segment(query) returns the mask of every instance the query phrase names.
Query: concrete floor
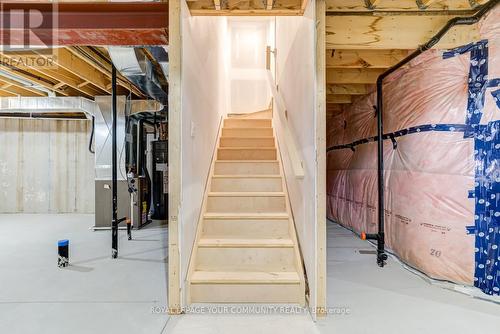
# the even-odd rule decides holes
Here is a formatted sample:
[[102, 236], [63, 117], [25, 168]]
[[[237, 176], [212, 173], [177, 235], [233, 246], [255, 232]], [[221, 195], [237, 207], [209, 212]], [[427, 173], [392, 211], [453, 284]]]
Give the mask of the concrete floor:
[[[37, 332], [131, 334], [141, 333], [196, 334], [236, 333], [243, 334], [287, 332], [285, 333], [386, 333], [468, 333], [481, 331], [498, 332], [500, 327], [500, 305], [476, 299], [432, 285], [405, 269], [392, 258], [384, 269], [377, 268], [373, 254], [361, 254], [358, 250], [372, 250], [371, 246], [337, 225], [328, 222], [328, 307], [347, 310], [349, 314], [333, 315], [314, 323], [308, 314], [239, 315], [235, 314], [201, 315], [192, 314], [170, 317], [162, 311], [166, 302], [166, 274], [167, 232], [165, 228], [152, 226], [134, 233], [134, 241], [127, 241], [124, 230], [120, 232], [120, 259], [110, 259], [110, 232], [89, 232], [93, 219], [92, 215], [0, 215], [0, 333], [33, 333]], [[72, 267], [61, 270], [56, 267], [56, 241], [63, 238], [70, 238]]]
[[[94, 232], [88, 229], [93, 225], [93, 215], [0, 215], [0, 333], [109, 333], [161, 333], [168, 317], [164, 314], [158, 314], [151, 311], [152, 307], [165, 305], [166, 295], [166, 275], [167, 229], [151, 226], [135, 232], [133, 241], [126, 240], [126, 231], [119, 231], [119, 259], [111, 260], [111, 236], [109, 231]], [[70, 239], [70, 267], [62, 270], [57, 267], [57, 239]]]

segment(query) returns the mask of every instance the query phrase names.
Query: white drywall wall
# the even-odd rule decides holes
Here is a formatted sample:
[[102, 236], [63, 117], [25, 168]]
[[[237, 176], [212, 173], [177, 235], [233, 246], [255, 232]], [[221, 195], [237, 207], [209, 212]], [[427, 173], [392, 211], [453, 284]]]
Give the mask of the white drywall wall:
[[316, 309], [316, 267], [317, 263], [316, 248], [316, 194], [315, 183], [316, 179], [315, 126], [315, 42], [314, 16], [314, 0], [308, 4], [304, 17], [276, 17], [276, 62], [277, 84], [287, 110], [288, 126], [292, 128], [304, 167], [304, 178], [297, 178], [292, 167], [280, 122], [275, 122], [290, 199], [298, 236], [305, 264], [310, 293], [309, 305], [312, 309]]
[[249, 113], [261, 110], [267, 109], [271, 98], [271, 93], [267, 84], [265, 68], [266, 64], [266, 46], [271, 44], [274, 33], [271, 29], [274, 18], [250, 17], [245, 18], [237, 17], [228, 20], [228, 41], [227, 50], [229, 62], [227, 94], [228, 104], [232, 113]]
[[182, 140], [181, 144], [182, 156], [182, 185], [181, 204], [179, 216], [181, 267], [182, 292], [184, 284], [201, 208], [204, 191], [221, 118], [226, 112], [225, 84], [226, 80], [225, 56], [226, 34], [227, 20], [222, 17], [191, 17], [187, 7], [182, 1], [182, 126]]
[[88, 151], [88, 145], [91, 129], [91, 122], [78, 120], [48, 120], [14, 119], [0, 119], [0, 213], [94, 213], [94, 155]]

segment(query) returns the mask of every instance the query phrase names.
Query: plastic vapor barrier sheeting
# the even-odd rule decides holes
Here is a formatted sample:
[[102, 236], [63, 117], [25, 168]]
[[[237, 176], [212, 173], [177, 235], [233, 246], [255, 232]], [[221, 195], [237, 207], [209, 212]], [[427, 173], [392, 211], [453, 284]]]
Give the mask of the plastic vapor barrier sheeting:
[[[498, 7], [482, 20], [479, 25], [481, 40], [452, 50], [433, 50], [425, 53], [384, 80], [385, 229], [387, 246], [405, 262], [434, 278], [475, 286], [488, 294], [500, 294], [500, 230], [500, 36], [500, 9]], [[328, 123], [328, 164], [327, 185], [329, 218], [358, 232], [377, 233], [377, 161], [375, 91], [331, 116]]]

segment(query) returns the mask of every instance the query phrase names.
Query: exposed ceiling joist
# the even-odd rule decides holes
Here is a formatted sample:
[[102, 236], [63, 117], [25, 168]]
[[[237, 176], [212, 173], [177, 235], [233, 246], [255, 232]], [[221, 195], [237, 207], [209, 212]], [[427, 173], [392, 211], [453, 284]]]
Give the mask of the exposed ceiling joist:
[[[426, 7], [424, 8], [428, 11], [458, 11], [469, 10], [473, 8], [470, 0], [439, 0], [435, 1], [431, 0], [380, 0], [371, 8], [367, 8], [366, 1], [360, 0], [326, 0], [326, 4], [327, 12], [351, 12], [382, 11], [416, 11], [421, 10], [417, 2], [422, 2]], [[479, 5], [484, 4], [488, 0], [475, 0]], [[374, 2], [373, 0], [369, 2]]]
[[[326, 19], [326, 49], [415, 49], [418, 45], [422, 44], [429, 39], [447, 23], [451, 16], [416, 16], [328, 16]], [[451, 48], [471, 42], [479, 39], [478, 28], [476, 24], [471, 26], [459, 26], [452, 28], [448, 34], [437, 44], [436, 48]]]
[[[100, 54], [93, 48], [85, 46], [78, 47], [71, 47], [66, 49], [71, 52], [71, 53], [89, 65], [109, 78], [111, 78], [111, 73], [112, 67], [110, 62], [104, 60], [104, 55]], [[118, 73], [117, 80], [117, 84], [125, 89], [129, 90], [137, 96], [144, 97], [144, 95], [138, 88], [133, 85], [126, 79], [122, 75]], [[109, 82], [105, 88], [109, 93], [110, 79]]]
[[190, 12], [192, 16], [299, 16], [303, 14], [303, 11], [300, 9], [275, 9], [269, 10], [265, 9], [250, 9], [246, 10], [238, 9], [223, 9], [219, 10], [211, 9], [191, 9]]
[[344, 94], [353, 95], [362, 95], [366, 94], [370, 91], [366, 84], [328, 84], [326, 88], [326, 94]]
[[349, 104], [352, 102], [351, 95], [327, 95], [326, 97], [326, 101], [327, 103], [340, 104]]
[[28, 87], [19, 82], [16, 81], [9, 78], [3, 77], [0, 74], [0, 85], [2, 90], [10, 92], [15, 95], [28, 96], [47, 96], [47, 94], [41, 91], [34, 88]]
[[[56, 91], [61, 91], [62, 87], [65, 85], [70, 87], [82, 93], [86, 97], [93, 97], [95, 92], [89, 89], [82, 88], [78, 88], [78, 84], [82, 82], [78, 77], [72, 76], [67, 73], [62, 69], [55, 70], [55, 69], [49, 67], [32, 65], [28, 65], [24, 63], [20, 63], [15, 67], [37, 77], [45, 79], [45, 81], [53, 83], [50, 88]], [[10, 59], [14, 62], [19, 59], [22, 59], [23, 55], [14, 53], [2, 53], [2, 58], [6, 59]], [[64, 85], [60, 85], [62, 82]]]
[[368, 9], [375, 9], [378, 4], [381, 1], [379, 0], [365, 0], [365, 7]]
[[106, 87], [110, 82], [110, 78], [99, 71], [71, 53], [68, 49], [64, 48], [60, 48], [55, 50], [55, 64], [59, 67], [85, 80], [85, 85], [90, 83], [104, 91], [106, 91]]
[[326, 74], [326, 78], [327, 84], [375, 84], [378, 77], [385, 70], [381, 69], [327, 69]]
[[3, 64], [0, 64], [0, 68], [3, 71], [13, 76], [18, 77], [30, 83], [34, 86], [42, 87], [51, 90], [60, 95], [64, 96], [68, 96], [71, 94], [66, 91], [60, 88], [55, 87], [56, 83], [49, 80], [45, 77], [35, 74], [20, 68], [15, 68], [8, 66], [1, 66]]
[[302, 15], [306, 9], [307, 3], [311, 0], [227, 0], [223, 1], [219, 0], [186, 0], [187, 4], [190, 10], [191, 15], [196, 16], [215, 16], [219, 15], [228, 16], [279, 16]]
[[409, 50], [328, 50], [326, 54], [326, 64], [327, 68], [387, 68], [392, 66], [404, 58], [409, 54]]

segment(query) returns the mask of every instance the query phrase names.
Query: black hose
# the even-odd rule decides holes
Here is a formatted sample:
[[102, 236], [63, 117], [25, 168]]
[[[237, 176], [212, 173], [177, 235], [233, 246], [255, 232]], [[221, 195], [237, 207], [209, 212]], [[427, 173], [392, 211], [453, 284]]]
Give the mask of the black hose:
[[88, 149], [90, 153], [95, 154], [95, 152], [92, 148], [92, 144], [94, 135], [95, 127], [95, 118], [96, 117], [92, 116], [92, 128], [89, 142]]
[[387, 258], [385, 251], [384, 218], [384, 178], [383, 141], [383, 80], [392, 73], [424, 52], [430, 49], [439, 42], [444, 35], [453, 27], [457, 25], [471, 25], [477, 23], [480, 19], [500, 2], [500, 0], [490, 0], [477, 11], [473, 16], [467, 17], [456, 17], [449, 20], [446, 25], [427, 42], [398, 63], [388, 69], [379, 76], [377, 80], [377, 153], [378, 157], [377, 161], [378, 177], [378, 233], [375, 235], [371, 235], [373, 239], [377, 239], [377, 262], [379, 266], [383, 267]]

